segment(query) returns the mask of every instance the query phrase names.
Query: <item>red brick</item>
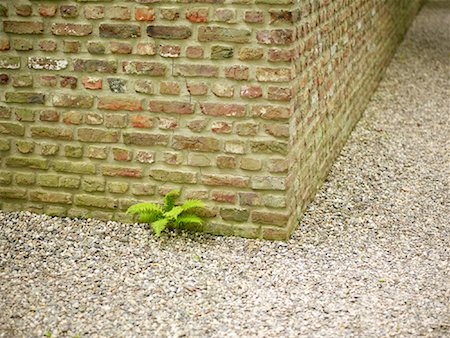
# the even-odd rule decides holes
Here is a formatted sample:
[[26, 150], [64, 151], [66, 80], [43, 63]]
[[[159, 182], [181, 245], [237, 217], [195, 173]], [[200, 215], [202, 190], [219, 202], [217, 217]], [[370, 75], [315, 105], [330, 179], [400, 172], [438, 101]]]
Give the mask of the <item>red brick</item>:
[[200, 107], [203, 114], [214, 116], [222, 116], [241, 117], [245, 116], [246, 110], [246, 106], [241, 104], [231, 104], [209, 103], [201, 103]]
[[138, 99], [133, 99], [110, 97], [102, 97], [98, 99], [98, 103], [97, 107], [100, 109], [111, 110], [117, 110], [138, 111], [142, 111], [143, 109], [142, 105], [142, 101]]
[[193, 59], [196, 59], [203, 58], [204, 54], [204, 49], [200, 46], [188, 46], [186, 49], [186, 57]]
[[201, 183], [206, 185], [223, 186], [230, 186], [244, 188], [249, 186], [250, 178], [243, 176], [226, 175], [208, 174], [203, 174], [201, 177]]
[[202, 8], [188, 8], [186, 12], [186, 19], [194, 23], [203, 23], [208, 22], [208, 10], [207, 6]]
[[280, 226], [286, 226], [287, 222], [289, 218], [287, 214], [263, 211], [257, 211], [255, 210], [251, 212], [251, 221], [255, 223], [267, 224], [271, 225]]
[[38, 9], [40, 15], [46, 17], [51, 17], [55, 16], [57, 10], [57, 6], [56, 5], [52, 5], [48, 4], [46, 5], [40, 5]]
[[248, 80], [249, 76], [249, 67], [245, 66], [231, 66], [229, 67], [225, 67], [224, 71], [225, 75], [225, 77], [230, 79], [237, 80]]
[[225, 191], [212, 191], [211, 194], [211, 200], [218, 202], [222, 202], [226, 203], [235, 204], [236, 202], [237, 197], [235, 192]]
[[136, 7], [135, 10], [135, 19], [138, 21], [154, 21], [155, 19], [155, 13], [153, 8], [149, 7]]
[[82, 80], [83, 85], [86, 89], [90, 89], [94, 90], [98, 89], [102, 89], [102, 80], [101, 78], [87, 77], [88, 76], [82, 78]]
[[264, 119], [275, 120], [282, 120], [289, 119], [291, 115], [291, 109], [292, 108], [283, 106], [261, 105], [256, 105], [252, 107], [251, 111], [251, 115], [256, 117], [260, 117]]
[[153, 119], [152, 117], [147, 115], [135, 114], [136, 115], [131, 115], [130, 118], [131, 126], [135, 128], [149, 128], [153, 127]]
[[133, 167], [120, 167], [114, 166], [105, 165], [101, 166], [101, 171], [103, 176], [113, 176], [132, 177], [142, 177], [143, 173], [141, 168]]
[[252, 98], [250, 99], [262, 97], [263, 94], [262, 89], [259, 85], [244, 85], [243, 87], [242, 85], [240, 92], [240, 96], [246, 98]]
[[215, 121], [217, 122], [213, 122], [211, 126], [211, 131], [213, 131], [215, 133], [222, 133], [227, 134], [231, 133], [232, 129], [232, 124], [222, 121]]

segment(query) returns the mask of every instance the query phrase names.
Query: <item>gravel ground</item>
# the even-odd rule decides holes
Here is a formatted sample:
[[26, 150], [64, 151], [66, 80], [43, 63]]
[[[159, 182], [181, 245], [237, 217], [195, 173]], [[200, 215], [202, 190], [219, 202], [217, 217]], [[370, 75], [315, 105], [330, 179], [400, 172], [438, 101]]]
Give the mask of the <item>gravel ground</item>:
[[450, 149], [449, 99], [450, 1], [430, 1], [420, 14], [397, 53], [380, 87], [325, 183], [291, 240], [286, 243], [215, 237], [202, 234], [169, 234], [155, 241], [141, 225], [129, 226], [113, 222], [83, 221], [55, 218], [27, 213], [0, 213], [0, 337], [41, 337], [50, 331], [56, 337], [225, 336], [383, 337], [387, 336], [442, 337], [450, 335], [449, 193]]

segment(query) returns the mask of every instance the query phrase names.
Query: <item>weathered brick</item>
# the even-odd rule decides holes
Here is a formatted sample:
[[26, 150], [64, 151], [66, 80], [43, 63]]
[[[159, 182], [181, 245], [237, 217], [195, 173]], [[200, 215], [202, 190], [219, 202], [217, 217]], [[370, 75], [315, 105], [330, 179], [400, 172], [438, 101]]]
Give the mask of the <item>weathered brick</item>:
[[268, 99], [270, 100], [283, 101], [290, 101], [292, 97], [292, 89], [290, 88], [281, 87], [273, 86], [269, 86], [268, 89]]
[[267, 163], [268, 171], [272, 173], [284, 173], [288, 171], [289, 163], [289, 161], [288, 160], [283, 158], [284, 159], [269, 159], [269, 161]]
[[34, 169], [48, 169], [48, 160], [40, 158], [12, 156], [7, 158], [5, 162], [7, 166], [12, 167], [18, 167]]
[[82, 142], [87, 142], [98, 143], [96, 142], [105, 143], [118, 143], [120, 136], [120, 132], [113, 130], [102, 129], [94, 128], [77, 128], [77, 139]]
[[211, 157], [206, 154], [193, 153], [189, 153], [188, 157], [187, 164], [191, 166], [202, 167], [206, 167], [211, 166]]
[[186, 49], [186, 57], [188, 58], [195, 59], [199, 59], [203, 58], [204, 54], [204, 50], [203, 47], [199, 46], [188, 46]]
[[278, 153], [283, 155], [287, 155], [288, 151], [288, 146], [286, 142], [276, 141], [271, 141], [273, 140], [269, 141], [251, 141], [250, 143], [251, 151], [254, 153]]
[[30, 200], [33, 201], [44, 202], [53, 203], [70, 204], [72, 203], [72, 199], [71, 194], [65, 193], [56, 192], [34, 191], [30, 191]]
[[92, 32], [92, 25], [90, 24], [86, 24], [64, 23], [53, 23], [51, 27], [51, 30], [54, 35], [61, 36], [86, 36], [91, 34]]
[[66, 18], [75, 18], [79, 15], [78, 6], [74, 5], [61, 5], [59, 9], [60, 9], [60, 13], [61, 17]]
[[47, 57], [37, 57], [33, 56], [35, 57], [28, 57], [28, 67], [32, 69], [58, 70], [62, 70], [67, 68], [69, 62], [65, 59], [58, 59]]
[[7, 171], [0, 171], [0, 184], [3, 185], [7, 185], [11, 184], [12, 180], [12, 173]]
[[53, 94], [52, 102], [55, 107], [62, 107], [85, 108], [92, 108], [94, 101], [94, 97], [89, 95], [83, 95], [63, 94]]
[[257, 31], [256, 37], [258, 42], [262, 44], [288, 45], [295, 41], [295, 31], [292, 29], [274, 29], [270, 30], [261, 30]]
[[39, 115], [39, 120], [42, 121], [55, 122], [59, 121], [60, 115], [60, 113], [54, 110], [50, 109], [44, 109], [46, 110], [42, 110]]
[[59, 179], [58, 186], [63, 188], [72, 189], [77, 189], [79, 188], [81, 179], [79, 177], [75, 176], [69, 176], [63, 175], [65, 176], [59, 176]]
[[261, 67], [257, 67], [256, 70], [256, 79], [261, 82], [289, 82], [292, 78], [292, 72], [290, 68], [277, 68]]
[[137, 128], [152, 128], [153, 126], [153, 117], [151, 116], [140, 114], [135, 114], [130, 116], [130, 123], [132, 127]]
[[21, 65], [20, 58], [21, 57], [9, 56], [0, 56], [0, 69], [19, 69]]
[[245, 154], [246, 152], [245, 148], [246, 150], [245, 143], [242, 141], [226, 141], [224, 147], [224, 149], [225, 153], [240, 154]]
[[34, 150], [34, 142], [30, 141], [22, 140], [17, 140], [16, 143], [16, 147], [19, 152], [23, 154], [28, 154], [33, 152]]
[[13, 48], [17, 51], [28, 51], [33, 50], [33, 41], [28, 39], [22, 38], [16, 38], [12, 40], [13, 46]]
[[52, 165], [53, 169], [58, 172], [63, 172], [77, 174], [95, 174], [96, 170], [94, 164], [89, 162], [84, 161], [84, 162], [67, 161], [59, 160], [53, 160]]
[[30, 21], [18, 21], [4, 20], [3, 23], [3, 29], [5, 33], [22, 34], [43, 34], [44, 30], [44, 26], [43, 22], [37, 21], [34, 22]]
[[81, 158], [83, 155], [83, 147], [79, 145], [65, 145], [64, 148], [64, 154], [66, 157], [77, 158]]
[[269, 135], [276, 137], [285, 138], [289, 138], [290, 134], [289, 129], [289, 125], [287, 124], [267, 124], [265, 125], [264, 126], [264, 131]]
[[105, 179], [101, 177], [83, 177], [81, 184], [81, 187], [83, 191], [88, 192], [104, 192], [105, 190]]
[[200, 105], [202, 113], [206, 115], [217, 116], [243, 117], [246, 113], [246, 106], [241, 104], [230, 104], [210, 103], [201, 103]]
[[187, 39], [192, 35], [192, 31], [190, 27], [186, 26], [175, 26], [151, 25], [147, 27], [147, 35], [154, 38], [163, 39]]
[[215, 11], [215, 21], [221, 22], [232, 23], [236, 22], [236, 10], [231, 8], [217, 8]]
[[214, 191], [214, 189], [211, 193], [211, 200], [215, 201], [216, 202], [221, 202], [226, 203], [235, 204], [236, 202], [237, 197], [235, 192], [227, 191]]
[[86, 19], [89, 19], [96, 20], [104, 18], [104, 6], [100, 5], [87, 5], [85, 6], [84, 7], [84, 15]]
[[127, 182], [108, 182], [107, 185], [107, 190], [111, 193], [122, 194], [128, 191], [129, 185]]
[[108, 197], [97, 196], [87, 195], [82, 194], [80, 195], [75, 195], [74, 197], [74, 201], [75, 205], [82, 206], [101, 208], [108, 209], [117, 209], [118, 205], [118, 201], [116, 199]]
[[169, 101], [149, 100], [149, 111], [152, 112], [166, 113], [185, 114], [192, 114], [194, 111], [195, 105], [191, 103], [187, 102]]
[[214, 138], [208, 137], [193, 137], [177, 136], [173, 136], [172, 148], [181, 150], [184, 149], [188, 150], [204, 152], [216, 152], [220, 150], [220, 141]]
[[93, 90], [102, 89], [102, 80], [101, 78], [85, 76], [85, 77], [82, 78], [82, 83], [84, 87], [84, 88]]
[[237, 167], [237, 163], [236, 158], [235, 156], [221, 155], [223, 156], [218, 156], [216, 159], [216, 166], [221, 169], [233, 169]]
[[250, 98], [250, 99], [262, 97], [263, 95], [262, 87], [258, 85], [243, 85], [245, 86], [241, 86], [240, 92], [240, 96], [244, 98]]
[[160, 45], [159, 50], [159, 55], [163, 57], [172, 58], [176, 58], [180, 56], [181, 54], [181, 47], [177, 45]]
[[106, 43], [105, 43], [98, 41], [88, 41], [87, 45], [87, 49], [89, 53], [94, 54], [105, 54], [106, 52]]
[[5, 134], [13, 136], [23, 136], [25, 133], [25, 128], [23, 124], [15, 122], [6, 122], [0, 121], [0, 134]]
[[49, 144], [43, 143], [45, 144], [41, 144], [41, 149], [40, 154], [44, 156], [50, 156], [55, 155], [57, 154], [59, 149], [59, 145], [55, 144]]
[[269, 120], [285, 120], [290, 118], [291, 114], [291, 109], [292, 108], [283, 106], [261, 105], [256, 105], [252, 107], [251, 111], [251, 115], [255, 117], [258, 117]]
[[14, 108], [13, 110], [17, 121], [32, 122], [34, 121], [35, 113], [35, 111], [31, 109], [25, 108]]
[[117, 61], [111, 61], [92, 59], [76, 59], [72, 62], [74, 62], [74, 71], [87, 72], [92, 73], [90, 72], [109, 73], [117, 73]]
[[154, 76], [164, 76], [166, 72], [166, 67], [164, 64], [155, 62], [137, 61], [123, 61], [122, 64], [122, 69], [124, 73], [129, 74], [141, 75]]
[[200, 42], [217, 41], [229, 42], [240, 43], [246, 43], [250, 42], [251, 32], [250, 30], [232, 28], [215, 26], [201, 26], [198, 30], [198, 39]]
[[244, 188], [249, 186], [250, 181], [249, 177], [241, 176], [228, 175], [206, 174], [202, 174], [201, 177], [201, 183], [206, 185], [225, 186], [230, 186]]
[[138, 21], [154, 21], [155, 19], [155, 12], [153, 8], [149, 7], [140, 6], [135, 8], [135, 19]]
[[100, 146], [89, 146], [87, 149], [87, 154], [85, 155], [89, 158], [98, 159], [106, 159], [107, 157], [108, 151], [106, 147]]
[[60, 85], [63, 89], [64, 88], [76, 89], [78, 80], [76, 77], [70, 76], [60, 76], [61, 80], [60, 81]]
[[149, 176], [155, 180], [160, 181], [166, 182], [181, 183], [179, 184], [188, 183], [193, 184], [197, 182], [197, 178], [195, 173], [190, 172], [176, 171], [154, 169], [149, 171]]
[[126, 6], [122, 6], [116, 5], [118, 6], [109, 6], [108, 5], [106, 14], [107, 18], [114, 20], [130, 20], [131, 18], [131, 10]]
[[32, 13], [32, 6], [28, 4], [16, 4], [14, 5], [16, 13], [19, 16], [27, 17], [31, 15]]
[[104, 23], [99, 26], [100, 37], [109, 38], [125, 39], [132, 38], [141, 37], [140, 27], [138, 25], [130, 24], [106, 24]]
[[156, 55], [156, 45], [154, 41], [151, 41], [147, 42], [141, 42], [136, 44], [136, 54], [141, 55]]
[[110, 52], [114, 54], [131, 54], [132, 50], [132, 46], [130, 43], [126, 42], [116, 41], [112, 41], [110, 44]]
[[219, 67], [211, 65], [191, 64], [178, 64], [174, 66], [174, 74], [179, 76], [190, 77], [218, 77], [219, 71]]
[[127, 149], [115, 147], [113, 149], [112, 147], [112, 152], [114, 160], [119, 161], [131, 161], [132, 157], [132, 151]]
[[199, 83], [186, 83], [187, 90], [191, 96], [202, 96], [207, 94], [208, 92], [208, 85], [205, 83], [201, 82]]
[[124, 132], [123, 135], [124, 144], [128, 144], [145, 146], [150, 145], [148, 146], [159, 145], [167, 145], [169, 141], [170, 136], [163, 134], [156, 134], [136, 132]]
[[111, 77], [107, 79], [109, 88], [113, 93], [124, 93], [126, 92], [127, 80], [123, 79], [115, 78], [116, 77]]
[[56, 15], [57, 9], [58, 8], [57, 5], [49, 4], [40, 4], [38, 10], [39, 14], [44, 17], [52, 17]]
[[203, 23], [208, 22], [208, 13], [209, 11], [207, 7], [203, 7], [199, 8], [198, 7], [194, 8], [188, 8], [186, 11], [186, 19], [194, 23]]
[[14, 176], [16, 184], [21, 185], [29, 186], [30, 185], [34, 185], [35, 183], [35, 174], [31, 172], [23, 173], [17, 172]]
[[119, 110], [138, 111], [142, 111], [142, 101], [138, 99], [119, 98], [111, 96], [112, 97], [103, 97], [99, 98], [97, 107], [100, 109], [113, 110]]
[[147, 80], [136, 80], [135, 82], [135, 86], [134, 88], [137, 93], [146, 94], [153, 94], [153, 84], [151, 81]]
[[171, 8], [161, 8], [161, 13], [160, 11], [161, 18], [167, 20], [172, 21], [176, 20], [180, 17], [180, 13], [179, 8], [175, 7]]
[[248, 23], [262, 23], [264, 20], [264, 14], [262, 11], [252, 10], [246, 10], [244, 14], [244, 21]]
[[272, 176], [252, 176], [251, 188], [257, 190], [286, 190], [286, 178], [284, 177]]
[[5, 102], [10, 103], [19, 103], [40, 104], [44, 104], [45, 102], [45, 94], [41, 93], [27, 92], [6, 92], [5, 95]]
[[268, 224], [278, 226], [285, 226], [287, 223], [289, 217], [286, 214], [273, 212], [263, 211], [259, 211], [255, 210], [251, 212], [251, 221], [255, 223]]
[[258, 171], [261, 170], [262, 166], [262, 164], [261, 160], [256, 159], [247, 157], [242, 157], [241, 160], [240, 164], [240, 168], [244, 170], [254, 171]]
[[12, 188], [0, 187], [0, 197], [4, 198], [15, 199], [26, 199], [26, 190], [24, 189]]
[[230, 79], [237, 80], [248, 80], [249, 76], [249, 67], [240, 65], [235, 66], [225, 67], [224, 71], [225, 77]]
[[155, 161], [155, 152], [140, 150], [136, 152], [135, 160], [138, 162], [143, 163], [154, 163]]
[[179, 95], [180, 93], [180, 86], [177, 82], [169, 81], [164, 81], [160, 83], [160, 94], [167, 95]]
[[249, 210], [245, 209], [235, 208], [221, 208], [220, 212], [221, 218], [228, 221], [241, 222], [245, 222], [249, 219], [250, 214]]
[[136, 196], [151, 196], [155, 194], [156, 190], [156, 186], [152, 184], [146, 183], [135, 183], [131, 185], [131, 193]]
[[102, 175], [107, 176], [112, 176], [133, 177], [142, 177], [143, 173], [142, 169], [138, 167], [120, 167], [116, 166], [102, 165], [101, 168]]

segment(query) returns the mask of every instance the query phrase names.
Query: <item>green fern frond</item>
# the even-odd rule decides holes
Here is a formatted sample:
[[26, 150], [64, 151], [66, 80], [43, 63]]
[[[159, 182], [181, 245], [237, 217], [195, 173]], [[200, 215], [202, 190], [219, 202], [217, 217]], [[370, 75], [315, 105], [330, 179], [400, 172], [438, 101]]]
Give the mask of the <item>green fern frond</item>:
[[199, 200], [191, 199], [189, 199], [185, 201], [181, 207], [182, 207], [184, 211], [187, 211], [194, 208], [205, 208], [205, 205], [203, 201]]
[[175, 221], [177, 225], [196, 224], [197, 224], [201, 225], [203, 222], [203, 220], [198, 216], [194, 214], [182, 214], [184, 215], [180, 215]]
[[152, 228], [155, 233], [155, 234], [158, 238], [163, 230], [164, 231], [169, 221], [167, 218], [162, 218], [158, 220], [151, 223]]
[[164, 212], [160, 205], [154, 203], [148, 202], [142, 202], [144, 203], [140, 203], [130, 206], [127, 211], [128, 214], [136, 214], [151, 213], [153, 212], [161, 214]]
[[172, 220], [176, 220], [176, 219], [184, 210], [181, 206], [177, 206], [171, 209], [171, 210], [164, 213], [164, 217]]
[[176, 189], [173, 189], [165, 195], [164, 200], [164, 211], [169, 211], [175, 206], [175, 202], [177, 198], [178, 198], [180, 194], [180, 190]]
[[149, 223], [149, 224], [161, 218], [161, 213], [154, 212], [150, 212], [148, 213], [144, 213], [140, 214], [139, 221], [143, 223]]

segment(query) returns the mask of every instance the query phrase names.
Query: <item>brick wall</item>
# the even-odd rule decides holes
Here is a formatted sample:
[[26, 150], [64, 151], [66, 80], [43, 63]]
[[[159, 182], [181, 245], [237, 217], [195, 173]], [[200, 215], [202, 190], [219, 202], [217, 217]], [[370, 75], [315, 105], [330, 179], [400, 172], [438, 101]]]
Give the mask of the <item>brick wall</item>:
[[139, 201], [160, 201], [163, 194], [173, 188], [181, 188], [183, 198], [203, 198], [209, 207], [204, 216], [210, 219], [201, 230], [216, 233], [276, 239], [287, 238], [298, 223], [298, 219], [318, 188], [365, 106], [393, 52], [419, 7], [421, 0], [165, 0], [110, 1], [106, 0], [50, 1], [0, 1], [0, 207], [5, 210], [28, 210], [50, 214], [132, 221], [124, 212], [128, 206]]

